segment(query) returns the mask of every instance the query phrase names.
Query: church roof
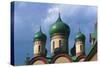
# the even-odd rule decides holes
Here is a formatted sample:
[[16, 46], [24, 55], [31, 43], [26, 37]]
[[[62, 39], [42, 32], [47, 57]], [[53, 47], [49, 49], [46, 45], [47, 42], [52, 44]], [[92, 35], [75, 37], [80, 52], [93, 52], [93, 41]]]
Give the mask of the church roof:
[[51, 36], [56, 33], [61, 34], [59, 33], [63, 34], [67, 34], [68, 37], [70, 33], [70, 29], [68, 25], [63, 22], [60, 16], [60, 13], [59, 16], [55, 23], [51, 25], [50, 30], [49, 28], [49, 32]]
[[85, 60], [86, 61], [88, 61], [92, 59], [93, 57], [97, 52], [97, 42], [95, 42], [95, 43], [91, 49]]
[[47, 38], [45, 34], [42, 32], [41, 27], [39, 31], [35, 33], [34, 40], [34, 41], [39, 40], [46, 41], [46, 37]]
[[81, 40], [85, 41], [85, 36], [79, 29], [79, 33], [78, 31], [75, 38], [75, 40]]

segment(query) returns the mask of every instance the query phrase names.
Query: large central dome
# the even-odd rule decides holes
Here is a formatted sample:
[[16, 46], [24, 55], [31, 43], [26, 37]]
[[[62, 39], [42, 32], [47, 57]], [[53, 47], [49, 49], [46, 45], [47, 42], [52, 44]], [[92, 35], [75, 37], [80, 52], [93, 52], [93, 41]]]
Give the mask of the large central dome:
[[70, 32], [70, 30], [69, 26], [62, 21], [60, 17], [60, 13], [59, 16], [57, 20], [54, 24], [52, 24], [49, 30], [50, 36], [52, 36], [54, 34], [63, 34], [69, 36]]

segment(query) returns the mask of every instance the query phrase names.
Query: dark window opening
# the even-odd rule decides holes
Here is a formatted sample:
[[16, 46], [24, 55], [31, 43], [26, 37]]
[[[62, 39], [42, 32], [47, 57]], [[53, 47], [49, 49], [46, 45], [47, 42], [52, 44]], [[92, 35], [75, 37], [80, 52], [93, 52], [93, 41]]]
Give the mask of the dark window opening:
[[55, 47], [55, 42], [53, 40], [53, 51]]

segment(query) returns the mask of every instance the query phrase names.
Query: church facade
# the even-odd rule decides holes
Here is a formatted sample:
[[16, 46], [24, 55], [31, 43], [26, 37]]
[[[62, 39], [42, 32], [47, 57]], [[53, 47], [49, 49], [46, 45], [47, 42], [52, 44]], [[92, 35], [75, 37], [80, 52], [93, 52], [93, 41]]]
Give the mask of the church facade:
[[73, 47], [70, 51], [71, 55], [69, 53], [69, 46], [68, 41], [69, 43], [70, 27], [68, 25], [63, 22], [60, 16], [60, 13], [59, 16], [55, 23], [51, 25], [49, 30], [50, 40], [50, 44], [51, 48], [50, 46], [52, 56], [51, 57], [47, 57], [47, 53], [46, 44], [47, 36], [46, 36], [44, 32], [43, 34], [41, 27], [39, 31], [35, 33], [33, 40], [33, 49], [34, 47], [33, 51], [34, 57], [31, 58], [29, 57], [26, 58], [26, 63], [27, 65], [38, 64], [46, 64], [59, 63], [63, 63], [78, 62], [89, 61], [93, 61], [97, 60], [97, 23], [96, 23], [94, 32], [92, 33], [90, 33], [90, 38], [91, 48], [88, 55], [86, 55], [85, 50], [85, 42], [86, 38], [84, 34], [84, 32], [83, 34], [79, 28], [79, 30], [76, 35], [75, 40], [74, 46]]

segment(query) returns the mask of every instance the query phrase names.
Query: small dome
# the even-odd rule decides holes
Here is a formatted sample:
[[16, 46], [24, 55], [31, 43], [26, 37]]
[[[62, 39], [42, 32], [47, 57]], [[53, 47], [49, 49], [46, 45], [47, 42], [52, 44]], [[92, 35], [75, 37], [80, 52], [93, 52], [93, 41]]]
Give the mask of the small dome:
[[76, 36], [75, 39], [76, 40], [80, 40], [85, 41], [85, 35], [79, 31]]
[[59, 35], [59, 33], [68, 35], [68, 37], [70, 33], [70, 29], [69, 26], [62, 21], [60, 17], [60, 14], [59, 17], [55, 23], [51, 25], [50, 29], [49, 30], [50, 36], [51, 36], [56, 33], [58, 33]]
[[39, 40], [46, 41], [46, 35], [41, 31], [41, 27], [40, 30], [40, 31], [36, 33], [35, 32], [34, 41]]

